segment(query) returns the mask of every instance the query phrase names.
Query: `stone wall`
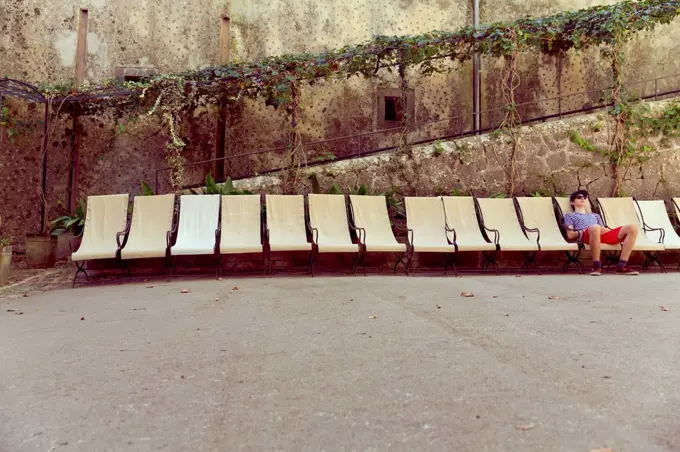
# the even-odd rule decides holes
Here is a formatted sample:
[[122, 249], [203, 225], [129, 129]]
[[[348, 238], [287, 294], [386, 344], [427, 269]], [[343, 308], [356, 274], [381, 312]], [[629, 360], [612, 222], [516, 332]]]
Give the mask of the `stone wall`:
[[[413, 34], [438, 29], [454, 30], [472, 23], [471, 0], [229, 0], [186, 2], [175, 0], [79, 0], [0, 0], [0, 74], [36, 83], [69, 81], [73, 76], [79, 8], [89, 8], [88, 54], [86, 80], [91, 82], [114, 77], [118, 66], [152, 67], [159, 73], [196, 69], [218, 64], [218, 39], [222, 16], [230, 15], [232, 27], [232, 61], [253, 60], [267, 55], [321, 50], [365, 41], [379, 34]], [[92, 195], [119, 192], [140, 193], [140, 179], [154, 185], [157, 169], [165, 167], [165, 145], [168, 135], [155, 118], [142, 114], [140, 122], [132, 123], [109, 114], [83, 118], [80, 125], [80, 160], [75, 200]], [[597, 50], [571, 53], [561, 59], [523, 54], [519, 65], [522, 82], [517, 98], [519, 103], [569, 94], [561, 103], [552, 100], [520, 108], [521, 117], [580, 108], [599, 100], [599, 89], [609, 83], [609, 70], [601, 64]], [[394, 74], [383, 72], [378, 80], [354, 79], [302, 88], [302, 102], [304, 106], [301, 128], [305, 142], [379, 130], [377, 89], [397, 87]], [[18, 236], [39, 230], [40, 128], [24, 133], [12, 143], [0, 132], [0, 208], [7, 221], [1, 233]], [[415, 91], [415, 121], [433, 123], [416, 130], [413, 140], [448, 135], [472, 126], [472, 67], [468, 63], [452, 67], [452, 72], [424, 78], [409, 73], [409, 83]], [[454, 149], [422, 163], [424, 171], [414, 171], [419, 160], [407, 161], [404, 178], [393, 183], [408, 188], [408, 179], [427, 172], [429, 164], [444, 167], [448, 172], [416, 189], [425, 193], [458, 188], [500, 191], [505, 183], [505, 171], [497, 164], [506, 158], [505, 151], [494, 144], [472, 140], [458, 145], [484, 157], [463, 166]], [[680, 21], [639, 36], [629, 45], [626, 77], [629, 81], [666, 76], [670, 78], [635, 87], [644, 93], [680, 87], [680, 61], [670, 57], [680, 50]], [[258, 100], [247, 100], [230, 107], [227, 118], [226, 145], [227, 156], [286, 146], [289, 132], [289, 118]], [[50, 128], [47, 202], [50, 219], [60, 213], [58, 202], [67, 202], [71, 160], [72, 120], [67, 117], [57, 117]], [[570, 8], [580, 8], [613, 1], [481, 0], [481, 22], [486, 23], [529, 15], [539, 16]], [[215, 155], [216, 109], [208, 107], [183, 120], [182, 133], [187, 145], [184, 155], [190, 163], [210, 159]], [[308, 147], [310, 162], [329, 153], [341, 155], [361, 149], [370, 150], [393, 144], [395, 135], [380, 133], [359, 139], [341, 140], [332, 145]], [[500, 61], [488, 59], [483, 62], [482, 109], [500, 106]], [[226, 162], [227, 175], [261, 171], [286, 161], [285, 151]], [[574, 163], [534, 146], [520, 164], [534, 172], [556, 170], [558, 162]], [[40, 121], [40, 107], [9, 102], [17, 117], [24, 122]], [[373, 185], [387, 187], [392, 183], [372, 179], [370, 173], [384, 171], [371, 163], [371, 170], [343, 173], [348, 186], [356, 174]], [[191, 184], [199, 183], [213, 167], [208, 163], [187, 168], [186, 181]], [[540, 185], [537, 174], [524, 174], [526, 191]], [[168, 173], [160, 173], [160, 191], [168, 191]], [[336, 164], [341, 168], [363, 164], [359, 161]], [[484, 125], [494, 118], [489, 114], [483, 115]], [[581, 170], [580, 175], [593, 173], [593, 168]], [[586, 96], [572, 94], [592, 90]]]
[[[502, 134], [489, 134], [413, 148], [411, 156], [393, 152], [303, 169], [298, 179], [301, 183], [294, 189], [298, 192], [310, 192], [312, 188], [311, 176], [317, 177], [322, 192], [326, 192], [335, 184], [345, 190], [365, 184], [373, 194], [395, 190], [400, 196], [426, 196], [456, 194], [471, 194], [477, 196], [509, 195], [510, 149]], [[517, 188], [514, 195], [565, 195], [577, 189], [586, 189], [595, 196], [610, 196], [614, 180], [611, 165], [603, 156], [585, 150], [572, 142], [571, 135], [575, 130], [585, 139], [598, 146], [606, 147], [609, 139], [604, 112], [522, 127], [519, 134], [521, 146], [517, 157]], [[621, 188], [624, 194], [644, 199], [676, 197], [680, 192], [680, 138], [666, 138], [659, 136], [648, 139], [646, 143], [657, 148], [650, 160], [632, 167]], [[237, 181], [237, 188], [266, 193], [283, 192], [280, 176], [272, 175]], [[661, 110], [672, 100], [651, 103], [652, 114]]]

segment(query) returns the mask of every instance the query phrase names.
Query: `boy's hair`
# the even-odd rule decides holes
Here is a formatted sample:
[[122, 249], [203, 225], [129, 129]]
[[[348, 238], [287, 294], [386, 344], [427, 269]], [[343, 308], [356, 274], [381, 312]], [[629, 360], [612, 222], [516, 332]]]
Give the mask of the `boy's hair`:
[[575, 200], [577, 196], [582, 195], [586, 197], [589, 197], [588, 192], [585, 190], [579, 190], [571, 194], [570, 198], [570, 202], [573, 203]]

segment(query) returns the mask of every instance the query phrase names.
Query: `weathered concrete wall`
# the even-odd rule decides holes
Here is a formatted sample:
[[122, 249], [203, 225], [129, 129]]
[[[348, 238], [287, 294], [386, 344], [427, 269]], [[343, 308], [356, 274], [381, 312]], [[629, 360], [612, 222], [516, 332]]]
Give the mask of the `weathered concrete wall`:
[[[67, 81], [73, 77], [79, 8], [89, 8], [88, 59], [86, 79], [91, 82], [113, 77], [118, 65], [154, 66], [161, 73], [206, 67], [218, 63], [218, 41], [221, 16], [231, 16], [233, 61], [257, 59], [266, 55], [320, 50], [364, 41], [380, 34], [412, 34], [437, 29], [455, 30], [472, 22], [471, 0], [226, 0], [187, 2], [172, 0], [141, 0], [134, 2], [119, 0], [0, 0], [0, 74], [37, 83]], [[73, 197], [80, 200], [89, 195], [118, 192], [140, 193], [139, 180], [154, 183], [156, 169], [165, 167], [166, 131], [151, 117], [119, 130], [120, 120], [109, 114], [83, 119], [78, 189]], [[609, 85], [608, 68], [603, 66], [596, 50], [577, 53], [572, 51], [561, 59], [523, 54], [519, 64], [521, 81], [516, 101], [523, 102], [592, 90], [589, 95], [574, 95], [561, 102], [551, 101], [519, 109], [523, 117], [533, 113], [548, 114], [581, 107], [600, 99], [597, 89]], [[376, 90], [381, 87], [393, 88], [398, 85], [393, 74], [384, 73], [379, 80], [352, 79], [345, 82], [324, 83], [303, 89], [302, 134], [306, 141], [337, 137], [378, 130]], [[409, 73], [416, 100], [416, 122], [434, 122], [416, 131], [414, 139], [448, 135], [470, 126], [472, 106], [472, 69], [468, 62], [450, 73], [423, 78]], [[39, 219], [14, 194], [25, 179], [34, 187], [39, 180], [39, 133], [33, 132], [12, 143], [0, 139], [0, 183], [4, 183], [0, 202], [13, 216], [7, 227], [16, 237], [38, 229]], [[290, 124], [284, 113], [257, 101], [244, 101], [229, 110], [226, 136], [227, 156], [286, 146]], [[638, 37], [629, 45], [626, 77], [629, 81], [680, 74], [680, 61], [668, 56], [678, 54], [680, 43], [679, 21]], [[67, 200], [71, 142], [71, 120], [62, 117], [52, 124], [49, 150], [48, 203], [51, 219], [57, 214], [57, 201]], [[613, 1], [481, 0], [481, 20], [485, 23], [609, 3]], [[185, 156], [189, 162], [211, 159], [215, 151], [215, 110], [206, 109], [183, 121], [183, 136], [188, 144]], [[494, 164], [495, 158], [493, 154], [474, 164], [474, 170], [456, 164], [456, 157], [439, 156], [437, 161], [456, 175], [419, 190], [447, 189], [460, 178], [473, 189], [482, 187], [505, 172]], [[359, 149], [370, 150], [394, 143], [395, 132], [381, 133], [324, 146], [308, 147], [310, 162], [329, 152], [339, 155]], [[501, 67], [498, 60], [484, 60], [482, 108], [495, 108], [503, 103], [500, 89]], [[245, 170], [259, 171], [285, 162], [286, 150], [276, 154], [265, 154], [226, 163], [227, 174], [239, 174]], [[202, 182], [211, 165], [199, 165], [187, 169], [187, 183]], [[659, 91], [679, 86], [680, 76], [657, 82]], [[167, 173], [161, 173], [161, 190], [167, 190]], [[653, 82], [640, 87], [646, 94], [654, 90]], [[560, 158], [552, 156], [548, 167], [553, 171]], [[31, 208], [37, 207], [35, 190], [31, 188]], [[36, 114], [27, 112], [22, 120], [30, 120]], [[484, 115], [485, 124], [493, 117]]]
[[[398, 194], [409, 196], [427, 196], [457, 193], [469, 193], [477, 196], [508, 195], [510, 150], [502, 135], [489, 134], [476, 137], [414, 148], [412, 157], [387, 153], [351, 160], [336, 162], [303, 170], [297, 192], [311, 192], [311, 176], [315, 175], [323, 192], [327, 192], [334, 183], [346, 190], [365, 184], [374, 193], [396, 190]], [[598, 146], [607, 147], [608, 137], [603, 114], [591, 114], [521, 128], [519, 135], [522, 144], [516, 161], [517, 180], [515, 195], [531, 195], [537, 192], [547, 195], [565, 195], [579, 188], [587, 189], [595, 196], [609, 196], [614, 182], [611, 165], [601, 155], [587, 151], [572, 142], [569, 132], [576, 131], [585, 139]], [[667, 198], [680, 192], [680, 138], [651, 137], [646, 142], [657, 149], [651, 160], [640, 165], [634, 165], [620, 189], [628, 195], [643, 198]], [[276, 175], [237, 181], [237, 187], [257, 192], [281, 192], [281, 179]], [[670, 101], [651, 102], [652, 111], [661, 111]]]

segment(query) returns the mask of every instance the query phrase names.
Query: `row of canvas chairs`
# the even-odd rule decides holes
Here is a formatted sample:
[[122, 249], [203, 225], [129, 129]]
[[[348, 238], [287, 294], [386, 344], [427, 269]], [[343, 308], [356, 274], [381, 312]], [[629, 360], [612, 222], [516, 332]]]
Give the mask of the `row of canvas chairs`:
[[[564, 272], [573, 264], [582, 272], [579, 256], [582, 246], [565, 241], [561, 220], [563, 212], [572, 210], [568, 198], [544, 198], [522, 197], [504, 199], [463, 197], [405, 197], [407, 224], [407, 244], [398, 242], [394, 235], [385, 197], [378, 196], [298, 195], [266, 195], [264, 215], [261, 195], [222, 196], [218, 195], [181, 195], [178, 201], [174, 195], [140, 196], [134, 198], [132, 220], [128, 222], [128, 195], [89, 196], [84, 230], [80, 248], [71, 256], [78, 266], [73, 282], [84, 269], [84, 261], [100, 259], [119, 259], [166, 258], [172, 275], [174, 256], [215, 255], [221, 272], [223, 254], [262, 253], [266, 271], [271, 272], [271, 252], [300, 251], [309, 253], [309, 266], [313, 275], [316, 256], [320, 253], [357, 253], [352, 265], [355, 273], [364, 253], [383, 252], [398, 253], [395, 269], [402, 263], [408, 275], [414, 253], [445, 253], [447, 270], [450, 255], [457, 252], [482, 252], [484, 271], [492, 267], [498, 272], [497, 255], [502, 251], [517, 251], [526, 253], [523, 271], [534, 265], [541, 271], [535, 256], [542, 251], [563, 251], [567, 257]], [[606, 225], [613, 228], [625, 224], [638, 224], [641, 230], [634, 250], [647, 254], [644, 268], [654, 261], [665, 271], [658, 254], [665, 249], [680, 249], [680, 238], [674, 230], [663, 201], [638, 201], [632, 198], [599, 198], [597, 202]], [[620, 245], [603, 245], [603, 249], [614, 260]], [[671, 201], [679, 216], [678, 199]]]

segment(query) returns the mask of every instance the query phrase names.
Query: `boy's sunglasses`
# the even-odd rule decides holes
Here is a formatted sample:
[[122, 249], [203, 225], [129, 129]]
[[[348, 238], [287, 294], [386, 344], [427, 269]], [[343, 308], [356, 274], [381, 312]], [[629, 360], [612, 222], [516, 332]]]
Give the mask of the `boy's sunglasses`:
[[577, 195], [575, 198], [575, 199], [580, 200], [587, 200], [588, 198], [588, 196], [584, 195]]

